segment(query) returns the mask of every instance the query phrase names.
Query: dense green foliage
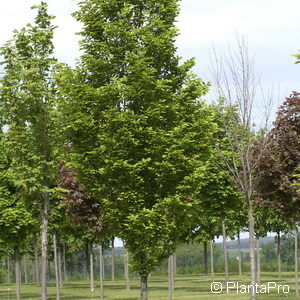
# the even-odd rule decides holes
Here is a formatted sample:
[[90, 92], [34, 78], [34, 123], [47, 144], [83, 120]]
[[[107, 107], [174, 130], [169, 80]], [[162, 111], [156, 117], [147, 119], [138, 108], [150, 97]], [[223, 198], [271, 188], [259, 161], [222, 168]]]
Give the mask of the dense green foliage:
[[35, 230], [37, 223], [33, 216], [32, 212], [27, 208], [24, 201], [22, 201], [24, 197], [17, 187], [15, 186], [10, 173], [10, 160], [8, 159], [3, 139], [1, 136], [0, 145], [0, 210], [0, 230], [1, 234], [0, 239], [5, 245], [6, 251], [10, 248], [21, 247], [26, 243], [26, 240]]
[[133, 258], [135, 269], [146, 275], [164, 258], [172, 253], [193, 212], [193, 193], [198, 180], [204, 171], [212, 146], [212, 135], [215, 129], [212, 110], [198, 98], [208, 91], [208, 86], [190, 72], [194, 61], [187, 61], [180, 66], [174, 43], [177, 32], [173, 24], [178, 11], [176, 1], [167, 0], [159, 3], [148, 1], [137, 4], [133, 1], [113, 1], [108, 4], [104, 2], [86, 1], [80, 3], [80, 9], [74, 16], [83, 23], [82, 40], [81, 45], [84, 53], [76, 70], [64, 69], [60, 81], [62, 93], [66, 96], [59, 104], [64, 119], [66, 142], [70, 143], [66, 159], [77, 172], [80, 179], [100, 202], [104, 212], [103, 218], [112, 224], [113, 229], [124, 241]]

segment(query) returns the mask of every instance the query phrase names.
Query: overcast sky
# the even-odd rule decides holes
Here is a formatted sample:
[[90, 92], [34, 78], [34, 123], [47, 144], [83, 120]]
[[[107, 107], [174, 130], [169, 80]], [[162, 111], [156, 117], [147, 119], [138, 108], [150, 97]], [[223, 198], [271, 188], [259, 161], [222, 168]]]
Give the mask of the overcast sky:
[[[183, 0], [181, 4], [181, 11], [177, 24], [181, 33], [177, 41], [179, 55], [186, 59], [190, 57], [196, 57], [197, 65], [195, 70], [200, 76], [208, 81], [209, 77], [208, 65], [209, 61], [208, 51], [213, 43], [217, 50], [226, 49], [229, 42], [233, 44], [235, 32], [247, 36], [250, 50], [256, 58], [256, 68], [261, 74], [264, 86], [280, 84], [282, 91], [288, 95], [291, 90], [300, 90], [299, 81], [300, 66], [294, 64], [294, 59], [291, 55], [296, 53], [300, 46], [300, 24], [299, 20], [300, 6], [300, 0], [210, 0], [206, 1], [194, 0]], [[56, 16], [55, 24], [59, 26], [55, 35], [56, 54], [60, 60], [72, 64], [79, 55], [77, 39], [74, 33], [80, 31], [80, 24], [76, 23], [69, 14], [76, 9], [77, 1], [69, 0], [48, 0], [50, 13]], [[12, 30], [19, 28], [32, 21], [35, 13], [30, 10], [30, 6], [40, 2], [33, 0], [9, 0], [1, 7], [0, 16], [0, 45], [11, 37]]]
[[[280, 85], [280, 98], [288, 96], [292, 90], [300, 91], [300, 65], [293, 64], [295, 60], [291, 55], [296, 54], [300, 46], [300, 24], [299, 20], [300, 6], [300, 0], [208, 0], [204, 1], [196, 0], [182, 0], [181, 11], [177, 24], [181, 33], [177, 41], [179, 55], [185, 59], [196, 56], [197, 65], [195, 70], [200, 77], [206, 80], [210, 78], [208, 69], [209, 61], [209, 50], [213, 43], [218, 51], [226, 49], [229, 43], [233, 43], [235, 32], [247, 36], [250, 51], [256, 58], [256, 69], [261, 75], [263, 88]], [[56, 16], [55, 24], [59, 26], [55, 35], [56, 56], [63, 62], [74, 64], [74, 60], [79, 57], [78, 44], [78, 38], [74, 34], [80, 30], [80, 24], [76, 23], [69, 14], [76, 9], [76, 1], [68, 0], [48, 0], [50, 13]], [[1, 45], [12, 36], [12, 30], [21, 28], [27, 23], [32, 21], [35, 13], [29, 9], [34, 3], [38, 5], [39, 1], [29, 0], [9, 0], [2, 3], [0, 13], [0, 41]]]

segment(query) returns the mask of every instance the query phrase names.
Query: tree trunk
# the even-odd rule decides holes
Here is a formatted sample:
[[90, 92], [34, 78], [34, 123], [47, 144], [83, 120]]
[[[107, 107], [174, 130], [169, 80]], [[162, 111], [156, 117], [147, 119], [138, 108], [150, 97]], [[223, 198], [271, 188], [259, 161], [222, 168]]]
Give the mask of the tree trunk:
[[214, 262], [213, 247], [213, 241], [210, 241], [210, 254], [211, 270], [211, 276], [213, 282], [214, 280]]
[[50, 281], [51, 277], [51, 262], [49, 258], [48, 260], [47, 275], [48, 280]]
[[[255, 254], [255, 245], [254, 226], [254, 220], [252, 206], [251, 199], [249, 195], [247, 193], [248, 212], [248, 216], [249, 236], [249, 243], [250, 261], [251, 281], [251, 285], [255, 287], [256, 281], [256, 272], [255, 267], [256, 269]], [[256, 300], [256, 293], [254, 288], [252, 289], [251, 290], [251, 300]]]
[[99, 269], [100, 273], [100, 300], [104, 300], [104, 296], [103, 279], [104, 279], [103, 276], [104, 272], [103, 271], [104, 268], [103, 263], [103, 254], [102, 243], [100, 243], [99, 252], [99, 263], [100, 271]]
[[240, 233], [239, 231], [237, 235], [238, 243], [238, 262], [239, 274], [241, 277], [242, 273], [242, 261], [241, 246], [240, 237]]
[[173, 263], [173, 256], [171, 255], [168, 259], [168, 293], [168, 300], [172, 300], [173, 294], [173, 278], [174, 274]]
[[[47, 300], [47, 266], [48, 244], [48, 240], [47, 236], [48, 232], [48, 228], [49, 208], [49, 196], [48, 192], [44, 192], [44, 201], [43, 208], [41, 212], [42, 222], [42, 231], [41, 252], [41, 296], [42, 300]], [[45, 185], [48, 186], [48, 184]]]
[[15, 271], [16, 289], [16, 300], [20, 300], [21, 298], [20, 290], [21, 280], [20, 275], [21, 271], [20, 264], [20, 259], [19, 246], [16, 246], [15, 251]]
[[102, 246], [102, 258], [103, 272], [103, 280], [105, 280], [105, 259], [104, 250]]
[[90, 287], [91, 291], [94, 291], [95, 286], [94, 285], [94, 265], [93, 261], [94, 263], [93, 250], [93, 245], [91, 242], [90, 247], [90, 252], [89, 250], [90, 254]]
[[54, 262], [55, 272], [56, 290], [56, 300], [60, 300], [60, 292], [59, 275], [58, 257], [57, 244], [57, 242], [56, 233], [53, 234], [53, 238], [54, 256]]
[[61, 248], [58, 244], [57, 250], [58, 250], [58, 269], [59, 281], [59, 285], [61, 289], [63, 285], [62, 278], [62, 270], [61, 255]]
[[67, 274], [66, 259], [66, 248], [64, 243], [63, 248], [63, 267], [64, 281], [67, 282], [68, 278], [67, 279]]
[[281, 267], [281, 238], [280, 231], [278, 231], [277, 234], [277, 256], [278, 272], [278, 277], [281, 277], [282, 274], [280, 273], [282, 272]]
[[82, 280], [85, 280], [87, 277], [86, 272], [87, 274], [86, 267], [86, 260], [85, 257], [82, 263]]
[[148, 300], [148, 290], [147, 283], [148, 275], [141, 274], [140, 276], [141, 278], [140, 284], [141, 298], [140, 300]]
[[90, 264], [89, 249], [89, 245], [87, 242], [85, 246], [85, 250], [86, 266], [86, 276], [88, 281], [90, 281]]
[[112, 249], [111, 250], [111, 277], [112, 281], [115, 281], [115, 255], [114, 242], [115, 238], [113, 237], [112, 236], [111, 245]]
[[38, 248], [37, 239], [35, 242], [35, 281], [37, 285], [40, 285], [39, 270], [39, 263], [38, 252]]
[[204, 248], [203, 246], [204, 252], [204, 273], [207, 274], [208, 272], [208, 255], [207, 242], [204, 242], [203, 244]]
[[177, 257], [176, 253], [173, 254], [173, 258], [174, 262], [173, 260], [174, 274], [174, 280], [177, 275]]
[[24, 268], [24, 283], [27, 284], [28, 283], [27, 264], [26, 256], [25, 255], [23, 260]]
[[128, 253], [125, 247], [124, 248], [124, 272], [126, 284], [126, 290], [129, 291], [130, 289], [129, 273], [128, 262]]
[[299, 292], [298, 275], [298, 228], [296, 224], [295, 222], [295, 224], [295, 255], [295, 285], [296, 297], [299, 297]]
[[227, 247], [226, 238], [227, 238], [226, 234], [226, 230], [225, 223], [224, 219], [222, 219], [222, 227], [223, 241], [224, 257], [224, 265], [225, 279], [225, 283], [227, 283], [229, 279], [228, 272], [228, 258]]
[[259, 237], [257, 237], [256, 240], [256, 257], [257, 263], [256, 278], [257, 276], [256, 281], [259, 285], [260, 283], [260, 252]]
[[10, 271], [10, 256], [8, 256], [7, 259], [7, 284], [10, 284], [10, 276], [11, 278]]

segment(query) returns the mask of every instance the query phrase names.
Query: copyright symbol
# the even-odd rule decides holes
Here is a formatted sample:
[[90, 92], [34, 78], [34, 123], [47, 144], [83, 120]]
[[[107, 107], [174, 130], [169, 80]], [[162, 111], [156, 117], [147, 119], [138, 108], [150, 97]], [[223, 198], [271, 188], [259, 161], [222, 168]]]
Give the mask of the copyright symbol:
[[211, 292], [214, 293], [221, 293], [223, 289], [222, 283], [220, 282], [213, 282], [211, 285]]

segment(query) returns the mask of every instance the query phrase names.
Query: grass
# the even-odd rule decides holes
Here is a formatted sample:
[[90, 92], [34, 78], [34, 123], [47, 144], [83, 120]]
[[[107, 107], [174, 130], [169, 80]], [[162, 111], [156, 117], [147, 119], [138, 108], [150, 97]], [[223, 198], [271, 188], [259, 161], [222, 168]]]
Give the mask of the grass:
[[[210, 289], [212, 281], [210, 276], [200, 275], [181, 275], [176, 277], [175, 284], [175, 288], [173, 295], [173, 300], [205, 300], [250, 299], [249, 294], [241, 294], [233, 290], [228, 293], [224, 292], [219, 294], [213, 294]], [[284, 294], [281, 289], [279, 294], [277, 291], [272, 290], [270, 294], [262, 294], [258, 295], [257, 299], [276, 299], [274, 300], [285, 299], [289, 300], [300, 299], [295, 297], [294, 280], [293, 273], [283, 273], [282, 278], [278, 278], [276, 273], [262, 273], [262, 278], [261, 285], [265, 285], [269, 282], [275, 282], [278, 284], [289, 285], [290, 289], [289, 294]], [[105, 281], [105, 300], [135, 300], [139, 299], [139, 282], [137, 278], [131, 280], [131, 290], [126, 292], [124, 280], [109, 281]], [[88, 281], [74, 281], [72, 282], [66, 282], [61, 290], [61, 300], [82, 300], [99, 299], [100, 292], [98, 287], [91, 293]], [[149, 300], [168, 300], [167, 278], [162, 276], [150, 276], [149, 281]], [[40, 288], [33, 284], [22, 284], [21, 290], [22, 300], [36, 300], [40, 299], [39, 294]], [[1, 284], [0, 287], [0, 300], [15, 300], [15, 288], [14, 284], [6, 285]], [[233, 275], [230, 276], [230, 281], [235, 282], [239, 282], [239, 284], [249, 284], [249, 274], [241, 276]], [[55, 300], [55, 283], [50, 281], [48, 290], [49, 300]], [[224, 283], [222, 274], [216, 274], [214, 281]]]

